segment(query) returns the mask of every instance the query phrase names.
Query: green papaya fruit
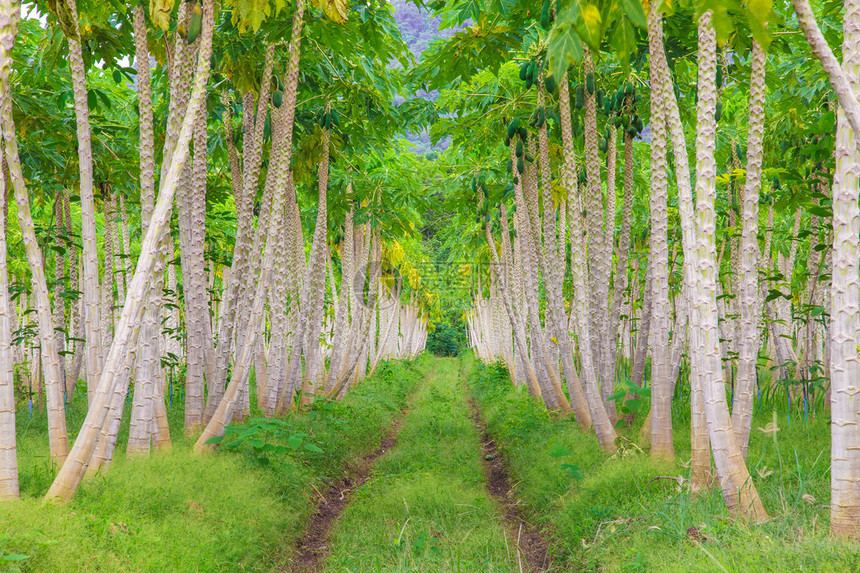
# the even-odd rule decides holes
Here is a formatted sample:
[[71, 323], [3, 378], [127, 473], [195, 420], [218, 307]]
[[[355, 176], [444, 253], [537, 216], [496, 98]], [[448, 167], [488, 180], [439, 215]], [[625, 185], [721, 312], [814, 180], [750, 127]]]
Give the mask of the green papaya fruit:
[[530, 163], [532, 163], [534, 162], [534, 158], [532, 155], [528, 154], [526, 154], [525, 157], [526, 161]]
[[584, 93], [583, 86], [579, 85], [576, 89], [575, 96], [575, 105], [577, 109], [582, 109], [584, 105]]
[[603, 89], [598, 89], [596, 95], [596, 104], [598, 108], [603, 107], [603, 102], [604, 96], [605, 94]]
[[192, 15], [190, 23], [188, 27], [187, 41], [190, 45], [198, 38], [202, 30], [202, 25], [203, 13], [202, 8], [198, 5], [196, 3], [192, 10]]
[[624, 91], [625, 89], [625, 95], [632, 97], [635, 93], [635, 89], [634, 85], [632, 81], [628, 81], [625, 86]]
[[517, 171], [520, 175], [521, 174], [525, 171], [525, 166], [522, 158], [518, 158], [520, 159], [517, 159]]
[[526, 61], [521, 64], [519, 72], [519, 76], [520, 80], [525, 81], [526, 81], [528, 75], [529, 69], [529, 61]]
[[556, 82], [554, 76], [548, 75], [545, 79], [545, 83], [546, 91], [551, 94], [554, 94], [556, 90]]
[[279, 90], [273, 91], [272, 100], [273, 105], [277, 108], [280, 108], [283, 103], [283, 93]]
[[541, 25], [544, 29], [548, 31], [551, 27], [552, 22], [552, 18], [550, 8], [550, 4], [549, 0], [544, 0], [542, 8], [541, 19]]
[[594, 94], [595, 88], [594, 73], [589, 72], [586, 77], [586, 88], [589, 94], [590, 95]]
[[716, 105], [715, 116], [715, 121], [718, 122], [720, 121], [722, 113], [722, 103], [721, 101], [717, 101]]
[[526, 127], [524, 126], [520, 126], [518, 130], [518, 134], [520, 138], [522, 141], [526, 141], [528, 133]]
[[337, 127], [340, 127], [340, 123], [339, 114], [336, 109], [333, 108], [331, 111], [332, 121], [333, 125]]
[[722, 66], [718, 65], [717, 64], [716, 77], [716, 87], [718, 90], [722, 88], [722, 84], [723, 76]]
[[608, 149], [608, 142], [606, 139], [602, 138], [599, 141], [598, 145], [599, 151], [605, 153]]
[[518, 141], [516, 146], [515, 155], [519, 158], [523, 156], [524, 153], [523, 144], [522, 140]]
[[507, 129], [507, 135], [508, 139], [512, 139], [516, 133], [519, 125], [519, 120], [516, 118], [510, 122]]

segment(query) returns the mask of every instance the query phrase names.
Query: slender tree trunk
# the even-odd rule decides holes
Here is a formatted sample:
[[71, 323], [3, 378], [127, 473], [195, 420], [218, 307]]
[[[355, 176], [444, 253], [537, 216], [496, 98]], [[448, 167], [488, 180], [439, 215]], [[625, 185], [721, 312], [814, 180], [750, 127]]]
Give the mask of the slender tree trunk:
[[[651, 333], [653, 340], [651, 355], [651, 456], [669, 459], [674, 457], [671, 414], [672, 384], [670, 379], [669, 334], [671, 309], [669, 299], [668, 224], [668, 196], [667, 129], [665, 119], [665, 107], [660, 100], [659, 89], [652, 102], [652, 131], [650, 172], [651, 176], [651, 234], [649, 260], [651, 272]], [[659, 36], [662, 32], [653, 17], [649, 29], [650, 73], [652, 78], [658, 76], [659, 57], [655, 58], [654, 54], [663, 48]]]
[[659, 49], [650, 53], [657, 61], [658, 78], [651, 78], [658, 91], [658, 99], [664, 102], [669, 133], [672, 141], [677, 185], [679, 192], [679, 211], [681, 216], [682, 238], [684, 257], [684, 289], [687, 297], [690, 323], [689, 337], [691, 353], [691, 372], [690, 376], [691, 390], [691, 491], [696, 492], [710, 485], [710, 455], [709, 436], [705, 412], [704, 377], [700, 363], [693, 358], [694, 350], [700, 339], [694, 337], [693, 299], [693, 282], [698, 263], [696, 239], [697, 228], [693, 210], [690, 168], [684, 132], [663, 45], [662, 17], [655, 2], [650, 8], [649, 28], [653, 27], [656, 37], [659, 41]]
[[753, 40], [750, 98], [749, 129], [747, 148], [747, 164], [746, 181], [743, 196], [742, 225], [740, 253], [740, 344], [738, 350], [737, 381], [733, 400], [732, 421], [736, 440], [745, 459], [747, 454], [757, 376], [757, 361], [759, 345], [759, 335], [758, 328], [760, 313], [757, 270], [759, 257], [758, 248], [759, 193], [761, 185], [763, 150], [766, 54], [757, 41]]
[[68, 0], [68, 7], [73, 16], [75, 33], [73, 37], [68, 37], [69, 55], [69, 63], [73, 87], [77, 130], [79, 171], [80, 175], [80, 202], [82, 219], [83, 271], [83, 298], [87, 360], [88, 401], [91, 405], [100, 380], [103, 367], [103, 346], [101, 326], [102, 322], [98, 278], [98, 252], [93, 181], [91, 138], [86, 78], [81, 45], [76, 0]]
[[61, 365], [46, 279], [43, 256], [39, 246], [30, 209], [29, 195], [24, 178], [18, 151], [16, 130], [13, 119], [10, 81], [11, 63], [11, 50], [17, 34], [17, 24], [20, 17], [20, 6], [10, 3], [0, 6], [5, 24], [0, 30], [3, 41], [0, 45], [0, 124], [5, 142], [7, 164], [17, 206], [19, 224], [31, 273], [33, 294], [38, 317], [42, 364], [45, 372], [45, 391], [47, 400], [50, 453], [52, 460], [59, 464], [63, 463], [69, 451], [63, 395], [64, 388], [63, 377], [64, 371]]
[[[695, 281], [689, 289], [693, 296], [690, 306], [691, 353], [694, 372], [698, 368], [704, 391], [706, 417], [718, 479], [727, 505], [729, 509], [758, 521], [765, 520], [767, 516], [750, 477], [732, 428], [722, 375], [716, 297], [715, 201], [716, 191], [716, 166], [714, 158], [716, 143], [716, 123], [714, 118], [717, 96], [715, 87], [716, 65], [716, 33], [711, 21], [712, 12], [706, 11], [699, 19], [699, 68], [697, 120], [696, 220], [692, 221], [695, 229], [695, 250], [685, 250], [685, 264], [691, 267], [689, 274]], [[690, 216], [691, 210], [685, 209], [682, 216]], [[692, 197], [685, 197], [683, 202], [692, 203]]]
[[[6, 174], [4, 169], [0, 176], [0, 501], [18, 498], [19, 494], [15, 419], [16, 409], [13, 367], [14, 361], [11, 348], [12, 311], [8, 292], [6, 223], [8, 214], [7, 203]], [[14, 40], [15, 23], [11, 30], [0, 27], [0, 44], [6, 44], [10, 37]], [[9, 15], [9, 6], [0, 4], [0, 16]], [[0, 73], [5, 74], [6, 62], [0, 62]], [[0, 150], [0, 160], [5, 164], [2, 160], [3, 154]]]
[[169, 223], [177, 182], [188, 156], [188, 149], [194, 126], [195, 115], [205, 99], [212, 43], [214, 11], [212, 0], [203, 0], [203, 34], [196, 67], [195, 79], [186, 113], [183, 117], [178, 138], [166, 156], [158, 198], [149, 227], [141, 245], [141, 252], [106, 363], [105, 368], [89, 410], [69, 456], [46, 494], [48, 500], [67, 501], [71, 499], [80, 483], [96, 443], [96, 439], [105, 421], [109, 407], [109, 397], [115, 389], [118, 371], [122, 367], [144, 314], [147, 285], [151, 282], [160, 244], [161, 233]]
[[[858, 276], [860, 262], [860, 211], [858, 203], [860, 152], [858, 148], [857, 126], [850, 123], [846, 108], [841, 105], [837, 113], [836, 164], [833, 186], [833, 234], [830, 338], [831, 342], [830, 370], [831, 379], [831, 534], [842, 537], [860, 537], [860, 434], [857, 430], [860, 419], [860, 410], [857, 405], [857, 386], [860, 375], [860, 280]], [[860, 87], [860, 1], [848, 0], [845, 4], [845, 16], [843, 26], [843, 70], [855, 95]]]

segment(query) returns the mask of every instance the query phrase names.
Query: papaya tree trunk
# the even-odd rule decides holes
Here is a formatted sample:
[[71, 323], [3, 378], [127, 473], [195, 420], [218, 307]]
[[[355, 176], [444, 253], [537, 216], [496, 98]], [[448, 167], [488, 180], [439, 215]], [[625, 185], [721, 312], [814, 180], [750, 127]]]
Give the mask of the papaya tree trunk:
[[[17, 461], [15, 416], [16, 412], [15, 391], [13, 368], [14, 360], [11, 348], [11, 340], [12, 312], [8, 289], [6, 223], [8, 214], [7, 203], [6, 174], [0, 172], [0, 501], [17, 499], [19, 495], [19, 486]], [[0, 28], [0, 44], [5, 44], [10, 35], [14, 37], [14, 33], [7, 29]], [[0, 5], [0, 14], [9, 14], [8, 7]]]
[[0, 124], [5, 142], [6, 160], [17, 206], [19, 224], [31, 273], [32, 286], [38, 319], [41, 360], [45, 375], [45, 389], [48, 413], [48, 429], [51, 459], [60, 465], [64, 462], [69, 450], [63, 394], [64, 390], [63, 376], [64, 370], [61, 365], [45, 272], [43, 255], [38, 242], [30, 209], [29, 195], [24, 178], [18, 151], [17, 138], [13, 117], [10, 80], [11, 64], [11, 50], [17, 34], [17, 24], [20, 17], [20, 6], [10, 3], [0, 6], [4, 11], [0, 13], [6, 25], [0, 31], [3, 41], [0, 45]]
[[80, 36], [76, 0], [67, 0], [68, 7], [73, 16], [74, 26], [74, 36], [67, 37], [69, 50], [69, 64], [73, 88], [77, 131], [79, 172], [80, 176], [80, 202], [82, 222], [83, 268], [83, 300], [85, 324], [84, 328], [85, 336], [88, 390], [88, 402], [91, 404], [100, 379], [103, 366], [104, 353], [99, 289], [98, 254], [93, 178], [93, 169], [87, 88]]
[[765, 76], [766, 54], [757, 41], [753, 40], [750, 84], [746, 182], [743, 195], [742, 222], [739, 271], [740, 275], [740, 330], [738, 354], [737, 381], [733, 399], [732, 422], [736, 438], [745, 459], [747, 455], [757, 377], [757, 363], [759, 344], [758, 322], [761, 313], [758, 292], [758, 243], [759, 199], [762, 171], [764, 122], [765, 117], [764, 108], [766, 91]]
[[208, 80], [213, 30], [214, 9], [212, 0], [203, 0], [203, 32], [194, 81], [186, 113], [183, 117], [178, 137], [170, 155], [166, 158], [157, 201], [149, 227], [141, 245], [141, 251], [107, 360], [92, 403], [68, 458], [60, 470], [46, 495], [47, 500], [67, 501], [72, 498], [83, 477], [100, 431], [105, 421], [110, 403], [109, 396], [113, 393], [117, 380], [117, 374], [125, 362], [133, 336], [137, 332], [145, 311], [147, 287], [152, 280], [157, 257], [160, 251], [161, 234], [169, 223], [177, 183], [188, 156], [189, 143], [193, 132], [195, 116], [205, 98]]

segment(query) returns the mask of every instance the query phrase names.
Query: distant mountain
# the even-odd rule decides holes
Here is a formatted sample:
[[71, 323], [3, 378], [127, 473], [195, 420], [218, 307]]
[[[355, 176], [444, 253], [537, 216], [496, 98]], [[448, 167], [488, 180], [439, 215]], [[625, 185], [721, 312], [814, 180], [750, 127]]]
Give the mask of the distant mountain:
[[439, 30], [439, 18], [430, 17], [430, 12], [404, 0], [392, 0], [391, 3], [395, 11], [395, 17], [403, 38], [416, 58], [426, 49], [433, 40], [440, 38], [448, 38], [457, 31], [452, 29]]
[[[404, 0], [390, 0], [395, 12], [395, 17], [403, 39], [410, 49], [415, 58], [419, 59], [422, 52], [427, 49], [430, 43], [437, 39], [446, 39], [452, 36], [458, 30], [454, 29], [439, 30], [440, 19], [432, 17], [429, 11]], [[424, 154], [447, 148], [447, 141], [442, 141], [434, 148], [428, 133], [411, 133], [405, 138], [414, 145], [416, 153]], [[436, 91], [418, 95], [431, 99], [436, 99]]]

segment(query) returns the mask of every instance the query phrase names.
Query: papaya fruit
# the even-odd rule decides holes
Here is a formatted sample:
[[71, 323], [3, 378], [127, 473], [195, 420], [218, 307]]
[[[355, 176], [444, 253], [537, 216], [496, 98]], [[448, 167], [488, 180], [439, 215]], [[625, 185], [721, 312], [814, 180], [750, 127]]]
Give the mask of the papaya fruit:
[[279, 90], [275, 90], [272, 95], [272, 101], [273, 105], [277, 108], [281, 107], [283, 103], [283, 93]]
[[590, 72], [586, 75], [586, 88], [589, 94], [590, 95], [594, 94], [595, 90], [594, 74]]
[[202, 8], [198, 5], [196, 3], [192, 10], [192, 15], [190, 23], [188, 27], [187, 37], [186, 39], [189, 44], [194, 43], [199, 36], [202, 30], [202, 25], [203, 13]]
[[722, 113], [722, 103], [721, 101], [717, 101], [716, 105], [715, 116], [715, 121], [718, 122], [720, 121]]
[[556, 90], [556, 82], [554, 76], [548, 74], [545, 79], [545, 86], [547, 93], [554, 94]]
[[525, 168], [524, 162], [522, 158], [518, 158], [517, 163], [517, 171], [520, 175], [524, 172]]
[[521, 140], [517, 142], [515, 153], [516, 157], [521, 158], [524, 154], [523, 143]]
[[526, 81], [528, 75], [529, 69], [529, 61], [526, 61], [521, 64], [519, 72], [519, 76], [520, 80], [525, 81]]
[[541, 25], [543, 29], [548, 31], [551, 27], [552, 23], [552, 17], [550, 9], [550, 0], [544, 0], [542, 8], [541, 17]]

